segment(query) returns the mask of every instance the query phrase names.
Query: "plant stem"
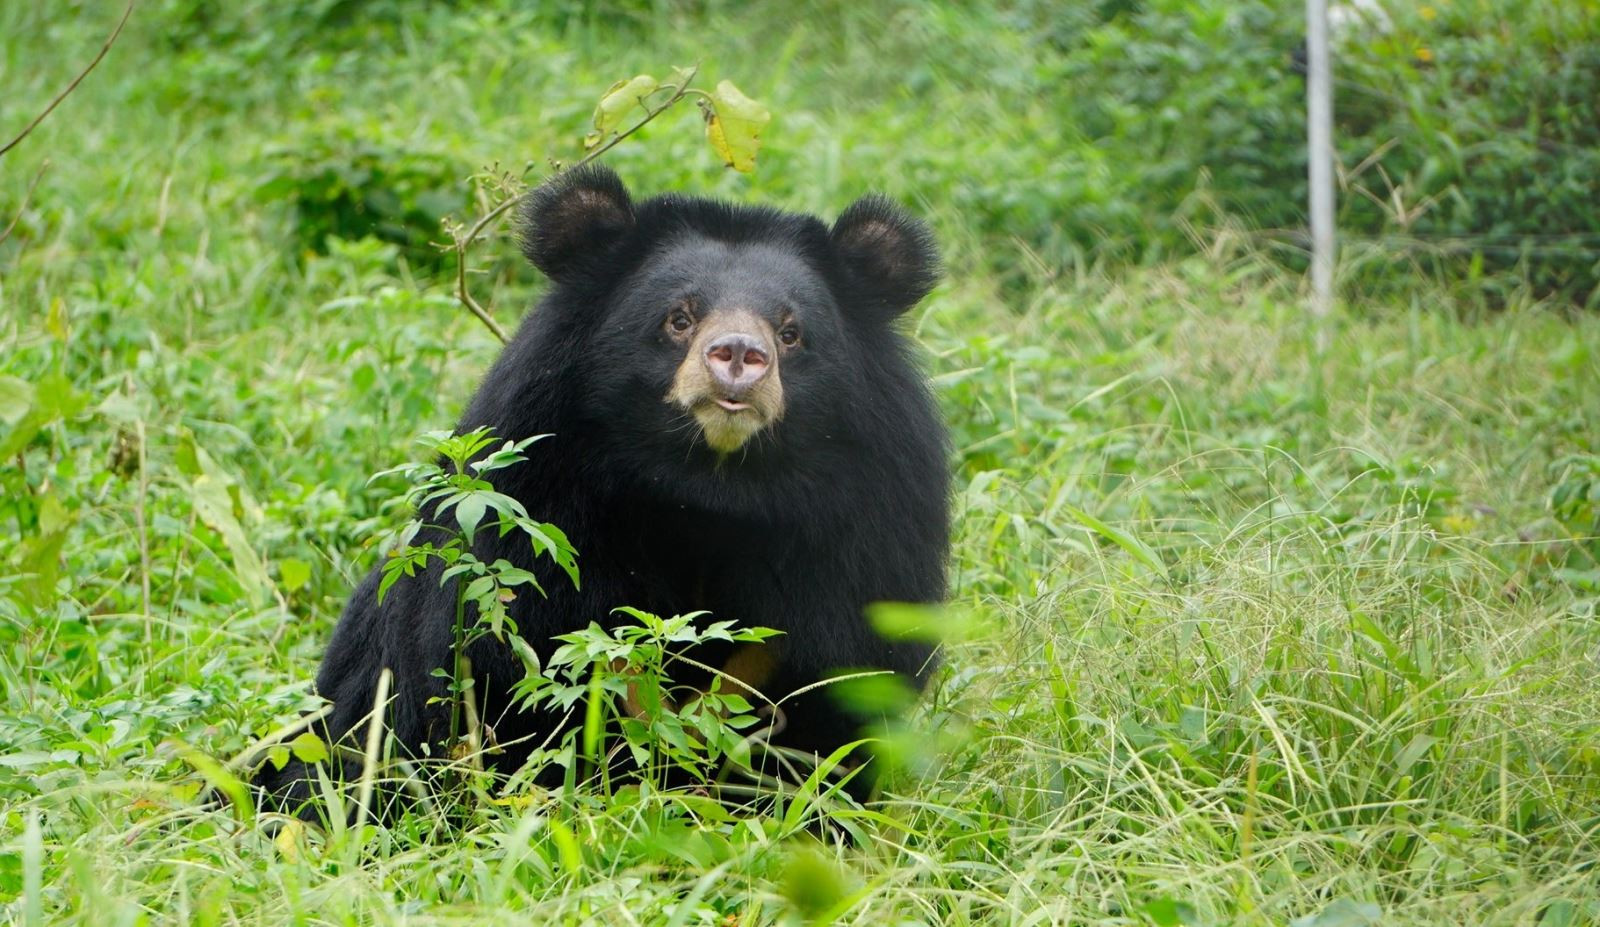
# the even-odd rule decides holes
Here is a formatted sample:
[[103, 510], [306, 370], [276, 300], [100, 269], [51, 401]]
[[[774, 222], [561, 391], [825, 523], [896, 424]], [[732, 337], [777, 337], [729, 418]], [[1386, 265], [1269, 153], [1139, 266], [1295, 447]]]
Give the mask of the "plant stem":
[[451, 687], [449, 749], [453, 750], [459, 736], [463, 697], [461, 687], [463, 682], [462, 665], [464, 650], [466, 587], [458, 576], [455, 580], [456, 588], [456, 606], [453, 631], [451, 671]]

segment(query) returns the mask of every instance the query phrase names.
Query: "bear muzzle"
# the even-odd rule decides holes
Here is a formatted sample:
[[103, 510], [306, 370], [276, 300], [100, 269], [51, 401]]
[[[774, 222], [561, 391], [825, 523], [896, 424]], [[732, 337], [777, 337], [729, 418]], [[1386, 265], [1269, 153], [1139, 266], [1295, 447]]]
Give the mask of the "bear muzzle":
[[703, 322], [679, 366], [666, 400], [693, 415], [707, 445], [720, 454], [729, 454], [743, 447], [753, 436], [781, 419], [784, 408], [783, 391], [772, 326], [759, 316], [748, 311], [714, 312]]

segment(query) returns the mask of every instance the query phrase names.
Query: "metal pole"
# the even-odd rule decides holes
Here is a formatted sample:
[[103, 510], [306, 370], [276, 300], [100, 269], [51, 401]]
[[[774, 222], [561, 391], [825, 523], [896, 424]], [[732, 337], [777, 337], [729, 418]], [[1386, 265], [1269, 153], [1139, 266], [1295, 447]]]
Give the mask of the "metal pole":
[[1335, 239], [1332, 113], [1332, 95], [1327, 0], [1306, 0], [1307, 20], [1307, 95], [1310, 227], [1312, 243], [1311, 278], [1311, 312], [1319, 352], [1327, 347], [1327, 321], [1332, 301], [1336, 243]]

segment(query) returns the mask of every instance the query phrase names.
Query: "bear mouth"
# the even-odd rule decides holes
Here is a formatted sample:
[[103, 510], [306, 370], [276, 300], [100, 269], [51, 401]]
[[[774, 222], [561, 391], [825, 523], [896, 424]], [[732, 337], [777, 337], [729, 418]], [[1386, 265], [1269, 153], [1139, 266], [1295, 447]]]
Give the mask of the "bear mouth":
[[700, 434], [707, 445], [719, 454], [725, 455], [740, 450], [754, 435], [770, 425], [772, 420], [764, 406], [758, 403], [735, 400], [709, 395], [691, 407], [691, 414], [700, 427]]

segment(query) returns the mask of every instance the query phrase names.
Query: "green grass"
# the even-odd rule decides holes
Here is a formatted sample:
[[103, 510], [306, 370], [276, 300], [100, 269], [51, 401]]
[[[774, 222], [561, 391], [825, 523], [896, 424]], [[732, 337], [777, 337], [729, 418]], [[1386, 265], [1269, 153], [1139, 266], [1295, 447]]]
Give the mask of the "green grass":
[[[1065, 154], [1026, 92], [1054, 78], [1047, 55], [989, 13], [815, 5], [835, 29], [773, 32], [761, 15], [638, 4], [627, 24], [478, 5], [374, 4], [350, 31], [309, 39], [310, 22], [243, 4], [228, 42], [185, 34], [178, 1], [143, 6], [105, 66], [0, 167], [0, 227], [16, 213], [38, 162], [52, 161], [0, 258], [0, 444], [38, 428], [0, 473], [0, 911], [19, 924], [795, 924], [1539, 924], [1600, 924], [1600, 541], [1600, 319], [1523, 301], [1484, 314], [1466, 290], [1418, 278], [1342, 307], [1325, 356], [1312, 352], [1295, 279], [1221, 228], [1200, 232], [1198, 254], [1140, 267], [1047, 262], [1027, 185]], [[460, 819], [421, 815], [361, 831], [309, 833], [287, 854], [261, 824], [199, 807], [186, 747], [226, 760], [309, 705], [308, 680], [351, 582], [373, 562], [372, 539], [403, 517], [367, 475], [409, 458], [416, 434], [450, 425], [497, 346], [455, 303], [423, 248], [354, 240], [311, 254], [289, 199], [330, 194], [325, 164], [421, 165], [401, 180], [466, 198], [478, 166], [574, 155], [592, 102], [614, 78], [699, 59], [707, 79], [732, 78], [776, 113], [759, 173], [749, 180], [717, 169], [690, 111], [655, 124], [611, 159], [637, 191], [684, 189], [831, 213], [868, 188], [885, 188], [931, 219], [949, 256], [950, 278], [911, 320], [956, 441], [952, 612], [971, 618], [920, 713], [906, 773], [866, 812], [823, 798], [781, 814], [739, 817], [638, 792], [471, 806]], [[108, 2], [69, 16], [45, 5], [0, 6], [0, 126], [11, 127], [68, 80], [116, 15]], [[539, 287], [502, 236], [482, 245], [480, 295], [509, 321]], [[810, 837], [820, 817], [859, 835], [853, 847]], [[1005, 186], [1017, 202], [973, 220], [973, 202]]]

